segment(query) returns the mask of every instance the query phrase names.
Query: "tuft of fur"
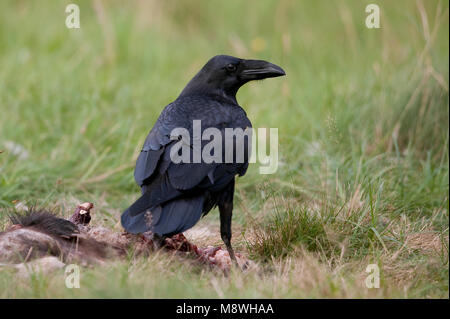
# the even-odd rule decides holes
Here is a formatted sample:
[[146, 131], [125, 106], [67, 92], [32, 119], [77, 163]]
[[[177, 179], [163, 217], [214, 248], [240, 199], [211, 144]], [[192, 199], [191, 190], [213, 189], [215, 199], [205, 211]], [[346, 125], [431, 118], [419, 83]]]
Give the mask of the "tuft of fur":
[[24, 213], [20, 213], [16, 212], [9, 215], [11, 222], [15, 225], [19, 225], [23, 227], [32, 227], [32, 228], [43, 232], [51, 236], [54, 236], [66, 238], [72, 238], [75, 234], [79, 233], [77, 226], [68, 220], [57, 217], [52, 213], [48, 211], [40, 209], [32, 208]]

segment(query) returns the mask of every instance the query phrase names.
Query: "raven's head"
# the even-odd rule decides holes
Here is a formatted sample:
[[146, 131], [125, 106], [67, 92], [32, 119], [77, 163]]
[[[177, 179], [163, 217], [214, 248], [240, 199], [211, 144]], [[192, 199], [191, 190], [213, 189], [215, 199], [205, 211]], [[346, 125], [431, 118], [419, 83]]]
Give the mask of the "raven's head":
[[285, 75], [284, 70], [277, 65], [261, 60], [247, 60], [225, 55], [217, 55], [209, 60], [184, 89], [181, 95], [197, 93], [206, 94], [216, 94], [234, 100], [237, 92], [240, 87], [249, 81], [281, 76]]

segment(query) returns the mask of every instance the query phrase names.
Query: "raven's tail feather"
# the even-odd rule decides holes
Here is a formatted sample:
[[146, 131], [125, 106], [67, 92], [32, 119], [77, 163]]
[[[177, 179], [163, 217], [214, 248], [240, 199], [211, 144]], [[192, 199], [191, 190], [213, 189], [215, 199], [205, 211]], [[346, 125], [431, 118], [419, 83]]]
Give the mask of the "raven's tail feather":
[[121, 219], [122, 225], [127, 232], [135, 234], [151, 231], [161, 236], [169, 236], [183, 232], [194, 226], [198, 221], [202, 215], [204, 200], [204, 195], [186, 198], [178, 198], [160, 205], [149, 208], [145, 208], [138, 214], [131, 214], [130, 209], [134, 204], [123, 213]]
[[155, 207], [160, 205], [168, 201], [181, 195], [182, 193], [178, 190], [173, 187], [170, 182], [168, 178], [167, 173], [158, 177], [152, 184], [144, 186], [143, 190], [145, 189], [141, 197], [134, 202], [127, 210], [130, 216], [134, 217], [140, 214], [151, 207]]

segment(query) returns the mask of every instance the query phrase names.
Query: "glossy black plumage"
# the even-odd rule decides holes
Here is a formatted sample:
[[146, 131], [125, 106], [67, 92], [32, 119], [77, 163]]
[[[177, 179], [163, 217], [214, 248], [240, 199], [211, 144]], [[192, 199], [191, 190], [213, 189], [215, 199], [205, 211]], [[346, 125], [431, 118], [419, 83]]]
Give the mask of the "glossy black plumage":
[[[245, 129], [252, 126], [244, 111], [240, 106], [217, 101], [214, 97], [189, 96], [179, 98], [165, 108], [148, 137], [138, 158], [135, 171], [135, 181], [142, 187], [143, 193], [142, 197], [125, 212], [122, 218], [122, 223], [127, 231], [133, 233], [140, 233], [150, 230], [159, 235], [173, 234], [175, 231], [182, 232], [193, 226], [201, 216], [209, 211], [194, 212], [190, 213], [188, 206], [198, 201], [178, 200], [179, 208], [191, 215], [192, 219], [172, 221], [173, 227], [169, 232], [166, 225], [156, 224], [143, 226], [130, 218], [140, 214], [144, 215], [146, 211], [164, 210], [169, 205], [160, 205], [171, 200], [188, 198], [197, 194], [203, 194], [206, 198], [208, 193], [220, 192], [237, 174], [244, 175], [248, 165], [248, 159], [243, 163], [231, 163], [227, 164], [211, 163], [173, 163], [169, 156], [171, 147], [178, 141], [170, 141], [170, 131], [176, 127], [183, 127], [189, 130], [192, 137], [192, 126], [193, 120], [201, 120], [202, 128], [215, 127], [223, 131], [225, 127]], [[214, 201], [216, 197], [213, 193], [210, 200]], [[216, 203], [207, 205], [213, 207]], [[145, 222], [142, 216], [140, 222]], [[184, 227], [178, 223], [184, 223]], [[169, 206], [173, 209], [173, 205]]]
[[[214, 127], [224, 132], [225, 128], [247, 128], [252, 126], [243, 108], [239, 106], [236, 100], [236, 93], [242, 85], [252, 80], [284, 75], [284, 71], [277, 66], [264, 61], [239, 59], [234, 57], [221, 55], [211, 59], [188, 84], [177, 99], [165, 107], [147, 137], [137, 160], [134, 175], [136, 181], [142, 190], [142, 196], [123, 213], [121, 221], [124, 228], [131, 233], [141, 233], [149, 231], [161, 236], [167, 236], [182, 232], [195, 225], [202, 215], [206, 214], [217, 204], [222, 215], [229, 216], [223, 222], [229, 231], [222, 230], [222, 239], [226, 232], [231, 240], [231, 213], [234, 190], [234, 180], [236, 175], [244, 175], [248, 166], [249, 154], [245, 153], [243, 162], [223, 163], [185, 163], [174, 163], [170, 157], [170, 151], [177, 141], [170, 138], [172, 130], [176, 128], [186, 128], [193, 138], [193, 120], [201, 120], [202, 133], [207, 128]], [[201, 141], [201, 150], [205, 145], [210, 141]], [[225, 150], [223, 150], [223, 160], [225, 157]]]

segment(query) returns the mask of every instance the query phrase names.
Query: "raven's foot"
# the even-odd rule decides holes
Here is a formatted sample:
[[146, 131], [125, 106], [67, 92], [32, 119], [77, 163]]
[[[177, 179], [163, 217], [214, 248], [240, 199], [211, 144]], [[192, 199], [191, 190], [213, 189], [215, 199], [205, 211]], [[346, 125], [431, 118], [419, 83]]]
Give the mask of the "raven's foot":
[[203, 249], [199, 249], [199, 259], [207, 263], [212, 266], [217, 267], [223, 271], [228, 272], [234, 265], [239, 269], [244, 270], [248, 269], [251, 264], [251, 261], [247, 259], [243, 254], [237, 253], [234, 254], [234, 261], [230, 256], [229, 250], [224, 249], [220, 246], [217, 247], [209, 246]]
[[183, 234], [178, 234], [166, 239], [165, 240], [164, 248], [175, 251], [194, 254], [197, 258], [197, 260], [214, 268], [218, 268], [226, 272], [230, 270], [233, 265], [242, 270], [249, 268], [251, 261], [241, 254], [232, 252], [232, 256], [227, 249], [223, 249], [220, 245], [216, 247], [212, 246], [208, 246], [205, 248], [199, 248], [195, 245], [189, 242]]

